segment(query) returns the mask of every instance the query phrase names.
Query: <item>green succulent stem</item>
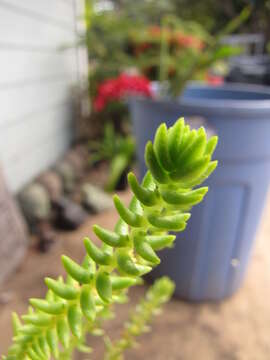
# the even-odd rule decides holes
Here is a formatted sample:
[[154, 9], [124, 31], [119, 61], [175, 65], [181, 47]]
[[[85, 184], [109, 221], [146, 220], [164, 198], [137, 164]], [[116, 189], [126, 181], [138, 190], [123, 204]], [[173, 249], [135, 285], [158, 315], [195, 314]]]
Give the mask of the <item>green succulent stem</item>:
[[136, 338], [144, 333], [149, 331], [149, 325], [153, 319], [153, 317], [160, 313], [162, 305], [170, 300], [174, 290], [174, 284], [168, 277], [162, 277], [156, 281], [148, 290], [144, 298], [141, 299], [135, 310], [131, 312], [129, 319], [125, 324], [120, 339], [113, 342], [106, 338], [106, 351], [104, 359], [107, 360], [122, 360], [124, 355], [123, 354], [125, 350], [134, 347], [136, 344]]
[[184, 231], [190, 215], [189, 210], [203, 199], [207, 191], [207, 187], [192, 189], [201, 184], [215, 169], [217, 162], [210, 159], [217, 143], [217, 137], [207, 140], [204, 129], [192, 130], [185, 124], [184, 119], [179, 119], [169, 130], [164, 123], [158, 128], [153, 144], [148, 141], [145, 151], [145, 159], [148, 170], [141, 185], [132, 172], [128, 176], [128, 181], [134, 195], [128, 207], [124, 205], [118, 196], [114, 195], [114, 202], [119, 219], [113, 232], [96, 225], [92, 229], [101, 241], [101, 246], [95, 245], [89, 237], [84, 239], [86, 255], [81, 265], [66, 256], [62, 256], [62, 262], [67, 274], [66, 279], [44, 279], [48, 289], [45, 299], [30, 299], [30, 306], [27, 314], [20, 320], [17, 315], [13, 315], [14, 338], [5, 360], [29, 360], [70, 359], [74, 346], [82, 351], [91, 351], [84, 344], [86, 333], [102, 333], [101, 320], [112, 316], [112, 304], [126, 302], [128, 288], [141, 282], [141, 277], [159, 264], [160, 260], [156, 252], [166, 247], [171, 247], [176, 236], [169, 233]]

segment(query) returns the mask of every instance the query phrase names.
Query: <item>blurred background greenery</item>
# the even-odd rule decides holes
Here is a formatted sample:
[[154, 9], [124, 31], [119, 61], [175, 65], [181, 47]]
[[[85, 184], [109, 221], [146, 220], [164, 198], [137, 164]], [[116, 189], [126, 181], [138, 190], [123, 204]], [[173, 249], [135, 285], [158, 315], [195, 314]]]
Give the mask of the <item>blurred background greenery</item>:
[[[163, 96], [178, 97], [189, 80], [199, 80], [217, 84], [222, 82], [228, 67], [227, 59], [242, 52], [253, 52], [255, 47], [247, 49], [243, 44], [237, 44], [227, 43], [222, 41], [225, 35], [260, 34], [266, 38], [262, 47], [267, 52], [267, 43], [270, 39], [270, 0], [230, 0], [224, 1], [206, 0], [200, 1], [188, 0], [85, 0], [85, 11], [84, 18], [86, 25], [86, 34], [79, 40], [82, 44], [87, 46], [89, 66], [89, 97], [92, 109], [90, 119], [91, 125], [100, 128], [99, 135], [102, 143], [116, 142], [115, 137], [119, 134], [123, 136], [130, 136], [129, 121], [129, 116], [125, 100], [131, 95]], [[102, 161], [102, 152], [95, 147], [95, 143], [89, 140], [89, 148], [92, 155]], [[122, 164], [130, 162], [134, 157], [130, 153]], [[109, 132], [104, 130], [109, 122], [113, 130]], [[125, 172], [124, 166], [119, 166], [119, 172]], [[115, 178], [120, 179], [122, 174], [118, 173]], [[111, 159], [115, 152], [111, 151]]]

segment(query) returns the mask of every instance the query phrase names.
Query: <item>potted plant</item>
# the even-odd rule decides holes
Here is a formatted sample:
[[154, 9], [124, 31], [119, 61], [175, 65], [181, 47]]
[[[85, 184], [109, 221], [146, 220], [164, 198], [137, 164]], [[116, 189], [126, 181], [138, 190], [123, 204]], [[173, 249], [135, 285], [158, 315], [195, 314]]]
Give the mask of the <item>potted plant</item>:
[[163, 261], [160, 267], [151, 273], [152, 277], [168, 274], [176, 283], [176, 294], [184, 298], [192, 300], [214, 300], [221, 299], [235, 292], [242, 283], [247, 267], [257, 227], [262, 213], [270, 178], [270, 164], [269, 160], [270, 148], [269, 142], [270, 120], [270, 92], [267, 88], [232, 85], [227, 85], [213, 88], [202, 85], [187, 88], [180, 102], [157, 101], [142, 99], [133, 100], [131, 107], [134, 131], [137, 143], [137, 153], [141, 172], [144, 171], [142, 149], [147, 137], [153, 138], [153, 129], [163, 120], [165, 115], [172, 119], [168, 126], [172, 125], [181, 112], [187, 117], [194, 116], [203, 117], [206, 127], [220, 136], [220, 143], [217, 149], [216, 156], [220, 164], [218, 169], [207, 183], [211, 189], [205, 202], [192, 211], [192, 216], [184, 236], [180, 235], [174, 252], [161, 254]]
[[[215, 169], [218, 161], [212, 161], [212, 156], [217, 140], [215, 136], [207, 141], [205, 130], [191, 131], [183, 120], [179, 120], [173, 127], [167, 130], [166, 125], [162, 124], [157, 131], [154, 143], [148, 142], [145, 151], [145, 158], [148, 170], [141, 185], [132, 172], [128, 176], [128, 181], [134, 195], [128, 207], [124, 205], [118, 196], [114, 195], [114, 203], [120, 218], [113, 232], [94, 224], [93, 231], [101, 241], [101, 246], [97, 246], [88, 238], [84, 239], [86, 254], [83, 261], [80, 265], [67, 256], [62, 256], [62, 262], [67, 274], [66, 278], [53, 279], [49, 278], [44, 279], [48, 289], [45, 299], [30, 299], [30, 306], [27, 313], [19, 319], [18, 314], [13, 313], [13, 323], [14, 335], [12, 344], [3, 360], [45, 360], [54, 359], [71, 360], [75, 349], [87, 353], [93, 350], [86, 345], [86, 334], [103, 335], [102, 322], [113, 314], [113, 304], [127, 301], [127, 291], [130, 287], [141, 283], [143, 275], [149, 272], [161, 262], [156, 252], [166, 247], [172, 247], [175, 237], [171, 232], [180, 232], [184, 230], [190, 215], [188, 211], [193, 206], [201, 202], [209, 188], [203, 187], [193, 190], [194, 186], [200, 185]], [[173, 283], [167, 278], [162, 278], [147, 293], [146, 298], [139, 303], [127, 324], [120, 340], [112, 342], [104, 335], [106, 347], [104, 360], [122, 360], [125, 349], [133, 346], [135, 337], [143, 333], [152, 317], [164, 302], [168, 301], [174, 289]], [[176, 154], [183, 154], [175, 163], [174, 159]]]
[[[215, 87], [203, 84], [191, 84], [184, 88], [193, 73], [198, 78], [211, 62], [228, 51], [214, 41], [204, 48], [201, 53], [197, 52], [190, 56], [187, 70], [181, 70], [181, 61], [176, 68], [175, 77], [171, 80], [168, 76], [160, 78], [167, 81], [160, 84], [159, 96], [153, 99], [137, 98], [129, 98], [133, 129], [137, 144], [137, 155], [141, 172], [144, 173], [143, 150], [146, 140], [154, 138], [154, 130], [165, 118], [172, 120], [166, 124], [170, 127], [182, 113], [192, 126], [191, 117], [201, 118], [209, 131], [217, 133], [221, 139], [216, 155], [221, 165], [208, 182], [212, 189], [204, 204], [193, 209], [190, 224], [184, 235], [179, 235], [174, 253], [161, 253], [162, 264], [149, 275], [151, 279], [166, 273], [176, 282], [176, 295], [194, 301], [219, 300], [234, 293], [242, 284], [247, 267], [256, 231], [262, 211], [270, 177], [270, 165], [268, 160], [270, 152], [268, 135], [270, 128], [270, 93], [267, 88], [240, 86], [233, 83]], [[160, 64], [166, 68], [160, 73], [167, 73], [168, 56], [165, 44], [161, 45]], [[246, 16], [242, 14], [228, 28], [236, 25]]]

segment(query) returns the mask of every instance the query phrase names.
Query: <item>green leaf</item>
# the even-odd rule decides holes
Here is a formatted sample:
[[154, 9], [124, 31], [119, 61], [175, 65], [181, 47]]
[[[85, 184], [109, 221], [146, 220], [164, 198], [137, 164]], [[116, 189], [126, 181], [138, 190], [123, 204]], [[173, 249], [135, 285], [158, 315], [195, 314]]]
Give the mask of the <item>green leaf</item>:
[[100, 239], [102, 241], [106, 244], [112, 247], [120, 247], [127, 246], [128, 242], [129, 244], [129, 239], [128, 235], [120, 235], [116, 233], [103, 228], [97, 225], [93, 225], [93, 230], [95, 233]]
[[42, 352], [43, 353], [45, 357], [50, 358], [50, 349], [48, 343], [47, 345], [46, 337], [42, 335], [38, 338], [38, 343]]
[[33, 325], [29, 324], [27, 325], [23, 325], [19, 330], [19, 334], [30, 335], [35, 335], [39, 333], [40, 333], [40, 329], [37, 327]]
[[155, 154], [151, 141], [149, 141], [146, 146], [145, 151], [145, 160], [146, 164], [155, 180], [159, 183], [161, 184], [165, 184], [167, 183], [169, 179], [166, 173], [162, 168], [159, 163]]
[[179, 182], [185, 186], [185, 182], [188, 182], [201, 176], [206, 170], [209, 164], [210, 160], [210, 156], [207, 155], [183, 167], [180, 167], [175, 171], [170, 174], [171, 179], [176, 182]]
[[214, 136], [210, 138], [207, 143], [205, 151], [205, 155], [213, 156], [212, 155], [216, 147], [218, 141], [218, 137], [216, 136]]
[[154, 191], [150, 190], [147, 189], [140, 185], [139, 184], [137, 180], [135, 175], [133, 173], [129, 173], [128, 176], [128, 181], [131, 188], [134, 194], [139, 201], [146, 206], [152, 206], [156, 204], [158, 200], [156, 195]]
[[165, 201], [169, 204], [188, 206], [192, 206], [200, 202], [203, 198], [206, 193], [207, 193], [208, 189], [207, 187], [202, 187], [202, 188], [191, 191], [185, 192], [180, 192], [176, 190], [161, 190], [161, 195], [164, 200]]
[[200, 184], [207, 179], [216, 168], [218, 164], [218, 161], [214, 161], [210, 162], [205, 171], [198, 177], [194, 179], [189, 181], [187, 184], [188, 187], [192, 187]]
[[65, 269], [70, 276], [78, 282], [84, 284], [89, 284], [93, 279], [93, 275], [90, 271], [85, 269], [67, 256], [63, 255], [62, 258], [62, 262]]
[[29, 300], [32, 306], [41, 311], [49, 314], [56, 315], [62, 314], [65, 310], [66, 306], [65, 302], [61, 301], [49, 302], [45, 300], [39, 299], [35, 299], [33, 298]]
[[164, 123], [159, 126], [159, 127], [156, 132], [155, 138], [154, 141], [154, 151], [162, 168], [168, 171], [169, 171], [173, 168], [173, 164], [169, 155], [168, 145], [167, 128], [165, 123]]
[[97, 264], [104, 265], [108, 265], [112, 264], [113, 258], [112, 260], [112, 256], [104, 251], [100, 250], [97, 246], [96, 247], [93, 243], [89, 238], [85, 238], [84, 241], [84, 245], [88, 254]]
[[44, 313], [38, 313], [34, 314], [31, 314], [23, 315], [22, 318], [23, 319], [25, 323], [33, 324], [33, 325], [42, 327], [46, 327], [50, 325], [52, 321], [52, 316]]
[[52, 354], [54, 358], [58, 359], [59, 355], [58, 342], [58, 338], [57, 331], [55, 327], [48, 329], [46, 335], [47, 341], [50, 348]]
[[67, 319], [66, 317], [61, 317], [57, 322], [57, 326], [56, 326], [59, 339], [65, 349], [69, 347], [70, 339], [70, 332]]
[[141, 276], [145, 274], [150, 271], [151, 271], [151, 267], [143, 265], [137, 264], [133, 260], [125, 251], [119, 251], [117, 255], [117, 263], [120, 271], [126, 274], [133, 276]]
[[173, 231], [182, 231], [185, 229], [186, 225], [186, 221], [189, 219], [190, 215], [189, 213], [186, 213], [174, 215], [168, 215], [164, 216], [157, 213], [153, 213], [148, 215], [148, 220], [150, 224], [160, 229], [168, 230]]
[[74, 300], [78, 297], [79, 293], [79, 290], [76, 288], [70, 285], [67, 285], [61, 282], [54, 280], [50, 278], [45, 278], [45, 282], [49, 289], [50, 289], [58, 296], [64, 299], [69, 300]]
[[[203, 128], [202, 134], [199, 135], [197, 137], [180, 155], [177, 161], [177, 164], [184, 166], [189, 163], [193, 162], [203, 155], [206, 145], [206, 135], [204, 130]], [[199, 134], [199, 130], [198, 133]]]
[[138, 281], [136, 278], [120, 276], [112, 276], [110, 277], [112, 285], [112, 290], [122, 290], [134, 285], [138, 283]]
[[145, 260], [150, 262], [151, 263], [156, 265], [160, 263], [160, 260], [153, 249], [145, 239], [145, 235], [137, 234], [134, 237], [134, 245], [137, 253]]
[[92, 294], [92, 290], [89, 286], [85, 285], [82, 289], [80, 299], [80, 304], [83, 315], [87, 318], [88, 321], [92, 322], [94, 321], [96, 316], [96, 312], [95, 301]]
[[114, 195], [113, 198], [116, 209], [120, 217], [129, 225], [135, 227], [141, 227], [143, 224], [143, 220], [142, 216], [135, 213], [127, 208], [121, 201], [117, 195]]
[[75, 337], [80, 338], [82, 335], [82, 314], [80, 309], [78, 305], [76, 304], [72, 304], [74, 305], [69, 306], [67, 314], [69, 327], [72, 333]]
[[96, 282], [96, 286], [98, 294], [102, 300], [106, 303], [108, 303], [111, 301], [112, 295], [112, 286], [109, 274], [108, 273], [104, 271], [100, 271], [97, 275]]
[[18, 317], [17, 313], [13, 312], [12, 315], [12, 321], [13, 333], [15, 336], [19, 334], [19, 329], [20, 329], [22, 325], [20, 321], [19, 316]]
[[171, 247], [176, 237], [174, 236], [176, 235], [147, 235], [145, 238], [146, 240], [152, 248], [154, 250], [160, 250], [166, 247]]

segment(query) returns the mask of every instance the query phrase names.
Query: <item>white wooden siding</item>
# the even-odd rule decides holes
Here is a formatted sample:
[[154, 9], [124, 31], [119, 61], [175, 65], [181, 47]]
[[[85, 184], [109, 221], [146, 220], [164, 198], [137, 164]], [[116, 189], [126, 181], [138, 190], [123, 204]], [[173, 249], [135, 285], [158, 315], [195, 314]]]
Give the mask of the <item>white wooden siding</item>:
[[17, 191], [41, 171], [51, 165], [61, 157], [72, 141], [72, 126], [70, 96], [71, 85], [85, 77], [87, 69], [86, 53], [74, 48], [63, 50], [59, 49], [65, 45], [71, 45], [75, 43], [78, 27], [78, 15], [82, 9], [83, 0], [0, 0], [0, 163], [3, 167], [8, 185], [13, 192]]

